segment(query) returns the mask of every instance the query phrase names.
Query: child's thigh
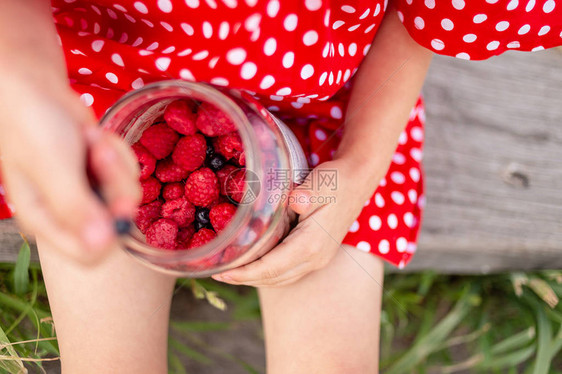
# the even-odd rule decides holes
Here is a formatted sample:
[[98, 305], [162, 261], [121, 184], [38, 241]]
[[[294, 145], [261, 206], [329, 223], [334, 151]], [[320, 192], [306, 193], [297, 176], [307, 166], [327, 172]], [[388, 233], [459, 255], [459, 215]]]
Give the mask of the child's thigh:
[[114, 248], [102, 262], [93, 266], [83, 266], [64, 256], [57, 249], [38, 239], [40, 258], [61, 352], [63, 373], [106, 373], [135, 372], [166, 373], [166, 353], [169, 311], [175, 278], [163, 275], [145, 267], [119, 248]]
[[383, 280], [383, 264], [381, 260], [370, 254], [362, 252], [352, 247], [344, 245], [330, 264], [325, 268], [310, 274], [296, 283], [278, 288], [265, 288], [259, 290], [265, 329], [268, 367], [268, 374], [289, 373], [359, 373], [368, 374], [378, 372], [379, 329]]

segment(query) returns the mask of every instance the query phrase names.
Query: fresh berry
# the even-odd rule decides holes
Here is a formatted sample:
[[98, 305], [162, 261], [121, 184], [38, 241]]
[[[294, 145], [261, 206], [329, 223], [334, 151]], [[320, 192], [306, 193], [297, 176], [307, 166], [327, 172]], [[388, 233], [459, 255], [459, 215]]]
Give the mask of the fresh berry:
[[178, 226], [184, 226], [193, 222], [195, 218], [195, 208], [185, 197], [181, 197], [181, 198], [174, 200], [167, 201], [163, 203], [161, 211], [161, 215], [165, 218], [171, 219], [176, 222]]
[[145, 233], [148, 228], [154, 221], [160, 217], [162, 202], [158, 201], [154, 201], [150, 203], [140, 206], [137, 210], [137, 214], [135, 220], [136, 225], [142, 233]]
[[189, 248], [194, 248], [199, 247], [209, 242], [215, 238], [216, 234], [213, 230], [205, 228], [202, 228], [194, 234], [189, 243]]
[[226, 115], [223, 111], [212, 105], [204, 102], [199, 108], [196, 123], [197, 128], [204, 134], [211, 137], [223, 135], [236, 130], [236, 126], [229, 116]]
[[137, 143], [132, 146], [133, 151], [134, 151], [138, 161], [140, 168], [140, 180], [144, 180], [151, 176], [155, 169], [156, 164], [156, 160], [152, 154], [143, 146], [139, 143]]
[[155, 247], [163, 248], [168, 249], [176, 249], [176, 237], [178, 233], [178, 225], [172, 220], [163, 218], [156, 221], [147, 229], [146, 233], [146, 237], [147, 243]]
[[195, 221], [194, 224], [195, 231], [199, 231], [200, 229], [205, 228], [209, 229], [211, 228], [209, 224], [205, 224], [198, 221]]
[[198, 170], [197, 170], [190, 174], [186, 182], [185, 189], [185, 195], [190, 202], [197, 206], [207, 207], [211, 205], [214, 201], [218, 199], [219, 193], [219, 189], [218, 180], [213, 171], [204, 167]]
[[197, 130], [195, 123], [197, 116], [192, 110], [191, 106], [185, 100], [177, 100], [167, 106], [164, 112], [164, 118], [168, 125], [179, 133], [186, 135], [193, 135]]
[[232, 204], [228, 203], [221, 203], [211, 208], [209, 215], [210, 220], [213, 227], [217, 233], [221, 231], [229, 224], [236, 212], [237, 207]]
[[209, 141], [207, 144], [206, 155], [207, 159], [208, 158], [212, 157], [215, 153], [214, 146], [213, 148], [212, 142]]
[[178, 133], [164, 123], [158, 123], [145, 130], [140, 139], [140, 143], [158, 160], [163, 159], [171, 153], [179, 139]]
[[195, 219], [199, 222], [204, 225], [206, 225], [210, 222], [209, 213], [209, 209], [207, 208], [198, 208], [196, 211], [195, 215]]
[[172, 183], [168, 183], [163, 186], [162, 191], [162, 197], [166, 200], [174, 200], [184, 196], [184, 188], [182, 183], [178, 182], [174, 182]]
[[225, 158], [221, 155], [220, 154], [216, 154], [209, 158], [207, 163], [209, 167], [210, 168], [214, 171], [217, 171], [223, 168], [226, 162]]
[[191, 224], [184, 227], [181, 227], [178, 232], [177, 237], [178, 248], [188, 248], [190, 239], [192, 238], [196, 230], [193, 224]]
[[224, 167], [216, 172], [217, 177], [219, 181], [220, 191], [222, 195], [226, 195], [226, 181], [229, 175], [238, 170], [240, 169], [235, 166], [230, 164], [226, 164]]
[[227, 178], [226, 183], [226, 194], [234, 201], [240, 203], [244, 196], [245, 188], [245, 173], [246, 175], [245, 169], [239, 169], [233, 173]]
[[161, 188], [160, 182], [156, 178], [150, 177], [140, 182], [141, 184], [143, 194], [142, 195], [142, 199], [141, 204], [146, 204], [155, 200], [159, 197]]
[[245, 153], [244, 151], [238, 156], [238, 160], [237, 160], [239, 165], [241, 166], [245, 166], [246, 162], [245, 164]]
[[166, 183], [173, 182], [178, 182], [188, 177], [189, 172], [178, 165], [170, 158], [158, 161], [155, 172], [155, 176], [162, 182]]
[[173, 161], [187, 171], [191, 171], [195, 170], [201, 166], [205, 160], [207, 145], [204, 136], [200, 134], [194, 134], [196, 135], [186, 136], [179, 140], [172, 154]]
[[234, 158], [237, 162], [244, 149], [242, 141], [237, 131], [229, 133], [213, 139], [213, 144], [216, 153], [223, 155], [227, 160]]

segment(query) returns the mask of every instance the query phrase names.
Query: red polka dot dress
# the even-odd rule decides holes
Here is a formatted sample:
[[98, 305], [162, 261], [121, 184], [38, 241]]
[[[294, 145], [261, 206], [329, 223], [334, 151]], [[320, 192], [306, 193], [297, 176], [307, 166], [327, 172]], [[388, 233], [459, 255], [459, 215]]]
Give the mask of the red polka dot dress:
[[[269, 110], [288, 124], [298, 137], [312, 166], [331, 159], [344, 129], [342, 124], [353, 76], [368, 50], [387, 8], [386, 0], [350, 0], [333, 2], [319, 0], [52, 0], [53, 14], [67, 62], [70, 84], [80, 95], [82, 102], [100, 116], [123, 94], [153, 81], [176, 78], [242, 89], [257, 97]], [[485, 58], [510, 48], [529, 50], [561, 44], [553, 35], [560, 32], [560, 9], [550, 0], [527, 11], [530, 5], [498, 0], [475, 0], [471, 6], [461, 1], [405, 0], [398, 3], [399, 16], [415, 40], [439, 53], [474, 59]], [[408, 123], [402, 133], [389, 170], [344, 239], [344, 243], [374, 254], [399, 267], [405, 266], [415, 251], [424, 201], [421, 163], [425, 115], [421, 98], [411, 111]], [[10, 216], [10, 211], [3, 202], [3, 191], [0, 186], [0, 217]], [[527, 22], [529, 31], [521, 33], [523, 18], [535, 14]], [[503, 33], [504, 24], [499, 23], [502, 15], [509, 24]]]

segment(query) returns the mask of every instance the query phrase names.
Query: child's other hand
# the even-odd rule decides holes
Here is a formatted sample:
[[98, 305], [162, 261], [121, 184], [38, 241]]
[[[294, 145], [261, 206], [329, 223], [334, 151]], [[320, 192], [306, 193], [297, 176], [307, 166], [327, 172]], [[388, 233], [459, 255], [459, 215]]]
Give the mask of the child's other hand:
[[[10, 200], [16, 208], [16, 218], [24, 230], [33, 233], [42, 241], [47, 241], [64, 251], [68, 255], [87, 263], [100, 258], [102, 253], [116, 243], [113, 222], [114, 217], [132, 219], [141, 192], [137, 181], [138, 166], [128, 147], [113, 135], [102, 132], [97, 126], [92, 111], [81, 104], [78, 97], [64, 80], [42, 84], [37, 80], [12, 77], [3, 80], [0, 90], [0, 104], [3, 108], [0, 120], [0, 150], [2, 157], [3, 180]], [[86, 158], [89, 156], [92, 172], [99, 181], [108, 206], [103, 205], [89, 185], [86, 172]]]
[[290, 208], [300, 215], [298, 224], [283, 241], [261, 258], [247, 265], [213, 276], [214, 279], [228, 283], [249, 285], [259, 287], [282, 286], [296, 281], [311, 272], [327, 265], [341, 247], [341, 242], [372, 192], [365, 186], [370, 183], [361, 183], [354, 170], [344, 159], [322, 163], [311, 172], [304, 184], [294, 190], [290, 198]]

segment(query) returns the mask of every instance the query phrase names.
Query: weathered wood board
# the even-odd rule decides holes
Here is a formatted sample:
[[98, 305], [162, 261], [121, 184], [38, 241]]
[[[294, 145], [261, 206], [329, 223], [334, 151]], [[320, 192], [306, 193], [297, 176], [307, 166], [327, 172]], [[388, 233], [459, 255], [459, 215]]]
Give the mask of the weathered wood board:
[[[559, 49], [534, 53], [511, 53], [483, 62], [470, 62], [437, 56], [431, 67], [424, 91], [427, 108], [427, 126], [425, 156], [427, 206], [418, 252], [406, 270], [434, 269], [446, 273], [481, 273], [520, 269], [562, 268], [562, 53]], [[21, 240], [12, 221], [0, 222], [0, 261], [13, 261]]]

